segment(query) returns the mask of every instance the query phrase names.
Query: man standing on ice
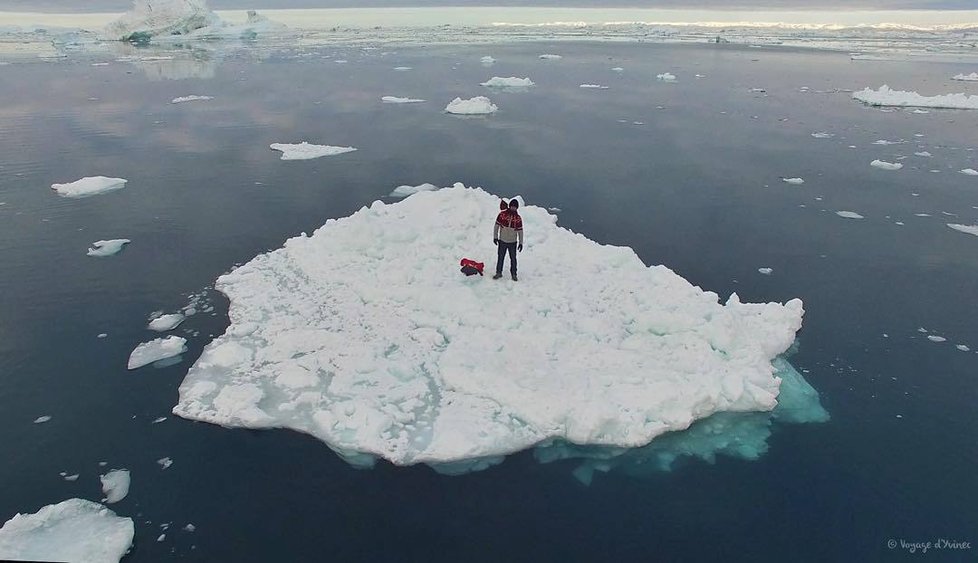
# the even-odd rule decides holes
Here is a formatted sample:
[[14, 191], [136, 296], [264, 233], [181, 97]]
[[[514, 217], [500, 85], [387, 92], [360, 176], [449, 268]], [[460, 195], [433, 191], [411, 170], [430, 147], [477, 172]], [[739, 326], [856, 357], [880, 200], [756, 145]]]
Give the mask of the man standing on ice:
[[502, 201], [500, 205], [501, 210], [497, 216], [493, 230], [493, 242], [498, 246], [496, 272], [492, 279], [498, 279], [502, 277], [502, 271], [505, 255], [508, 251], [510, 258], [510, 270], [513, 281], [517, 281], [517, 260], [516, 255], [517, 251], [522, 251], [523, 245], [523, 235], [522, 220], [518, 212], [519, 203], [516, 199], [512, 199], [506, 208]]

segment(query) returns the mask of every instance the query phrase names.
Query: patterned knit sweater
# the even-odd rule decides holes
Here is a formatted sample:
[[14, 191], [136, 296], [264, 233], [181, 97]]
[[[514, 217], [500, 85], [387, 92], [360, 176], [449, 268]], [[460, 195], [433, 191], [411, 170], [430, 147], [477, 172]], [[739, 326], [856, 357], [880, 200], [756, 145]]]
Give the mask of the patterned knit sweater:
[[508, 210], [499, 212], [493, 230], [493, 238], [508, 243], [518, 242], [521, 246], [523, 243], [523, 229], [522, 220], [519, 214], [514, 210]]

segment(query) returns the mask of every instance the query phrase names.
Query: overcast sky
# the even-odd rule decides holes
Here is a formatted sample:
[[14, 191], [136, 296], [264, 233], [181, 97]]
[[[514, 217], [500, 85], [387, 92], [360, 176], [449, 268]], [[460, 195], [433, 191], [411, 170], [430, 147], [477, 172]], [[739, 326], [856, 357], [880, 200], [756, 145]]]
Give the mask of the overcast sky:
[[[892, 10], [908, 9], [959, 10], [978, 8], [978, 0], [644, 0], [417, 0], [208, 0], [212, 9], [257, 8], [351, 8], [409, 6], [427, 7], [452, 6], [615, 7], [644, 8], [772, 9], [810, 10], [827, 9], [846, 9], [850, 10], [869, 9]], [[0, 0], [0, 10], [30, 12], [123, 12], [131, 6], [131, 0]]]

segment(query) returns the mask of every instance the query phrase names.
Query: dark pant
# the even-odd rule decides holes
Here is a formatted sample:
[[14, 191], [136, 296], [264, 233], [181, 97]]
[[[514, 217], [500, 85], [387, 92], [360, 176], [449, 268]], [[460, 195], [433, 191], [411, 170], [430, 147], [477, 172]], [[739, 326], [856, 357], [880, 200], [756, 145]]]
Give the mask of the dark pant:
[[517, 273], [517, 242], [507, 243], [499, 240], [497, 252], [496, 274], [501, 274], [502, 272], [505, 255], [508, 250], [510, 260], [510, 273], [515, 276]]

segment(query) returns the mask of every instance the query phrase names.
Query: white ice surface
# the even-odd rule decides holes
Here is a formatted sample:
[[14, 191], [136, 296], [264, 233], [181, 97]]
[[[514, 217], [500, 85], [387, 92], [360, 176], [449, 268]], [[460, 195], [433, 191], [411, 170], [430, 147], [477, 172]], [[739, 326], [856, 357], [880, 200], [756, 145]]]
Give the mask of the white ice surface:
[[167, 337], [156, 339], [149, 342], [139, 344], [133, 351], [130, 356], [128, 362], [128, 369], [132, 370], [160, 360], [172, 357], [181, 354], [187, 350], [186, 343], [186, 339], [176, 336], [167, 336]]
[[201, 101], [212, 100], [213, 98], [212, 96], [202, 95], [187, 95], [189, 96], [178, 97], [171, 100], [171, 104], [176, 104], [194, 101]]
[[875, 106], [912, 107], [922, 107], [952, 109], [978, 109], [978, 95], [969, 95], [962, 93], [949, 94], [932, 96], [924, 96], [916, 92], [892, 90], [885, 84], [878, 91], [869, 88], [852, 93], [853, 98], [867, 104]]
[[948, 223], [947, 226], [952, 229], [960, 232], [973, 235], [978, 236], [978, 225], [972, 225], [954, 224]]
[[165, 332], [173, 329], [183, 322], [185, 315], [178, 313], [167, 314], [156, 317], [150, 320], [147, 328], [158, 332]]
[[439, 187], [429, 183], [424, 183], [416, 186], [404, 185], [396, 187], [389, 195], [389, 197], [406, 197], [413, 194], [424, 191], [430, 191], [437, 190]]
[[61, 196], [73, 198], [79, 198], [91, 196], [118, 190], [124, 188], [127, 182], [126, 179], [101, 176], [95, 176], [93, 177], [85, 177], [73, 182], [62, 184], [56, 183], [51, 185], [51, 188], [57, 192]]
[[898, 170], [903, 167], [903, 163], [893, 163], [876, 159], [878, 160], [873, 160], [870, 164], [871, 166], [885, 170], [892, 171]]
[[498, 110], [498, 107], [490, 101], [490, 99], [484, 96], [479, 96], [465, 100], [457, 97], [448, 104], [445, 109], [447, 113], [463, 115], [480, 115], [491, 114]]
[[932, 154], [928, 151], [922, 151], [918, 152], [913, 153], [915, 156], [924, 157], [932, 157]]
[[977, 170], [970, 168], [966, 168], [959, 171], [962, 174], [972, 176], [978, 176], [978, 170]]
[[836, 211], [836, 214], [841, 217], [851, 219], [862, 219], [865, 217], [860, 214], [852, 211]]
[[953, 80], [960, 81], [978, 81], [978, 72], [974, 72], [966, 75], [962, 73], [956, 75], [952, 77]]
[[270, 149], [282, 152], [281, 160], [304, 160], [337, 155], [346, 153], [358, 150], [353, 147], [347, 147], [311, 144], [304, 141], [297, 144], [275, 143], [270, 145]]
[[491, 56], [484, 56], [480, 58], [480, 63], [485, 66], [490, 66], [496, 62], [496, 59]]
[[538, 58], [545, 60], [557, 60], [562, 59], [562, 55], [552, 54], [543, 54], [538, 56], [540, 57]]
[[92, 243], [92, 247], [87, 250], [87, 255], [95, 257], [104, 257], [116, 254], [122, 250], [123, 246], [131, 242], [130, 239], [112, 239], [110, 240], [100, 240]]
[[134, 534], [134, 522], [129, 518], [119, 517], [111, 510], [95, 502], [74, 498], [52, 505], [45, 506], [34, 514], [16, 514], [0, 528], [0, 559], [46, 561], [70, 561], [74, 563], [117, 563], [131, 547]]
[[205, 0], [134, 0], [132, 8], [118, 19], [107, 25], [103, 33], [104, 38], [112, 40], [147, 40], [152, 37], [161, 36], [186, 35], [196, 30], [210, 26], [220, 25], [221, 19], [208, 8]]
[[427, 100], [405, 97], [387, 96], [383, 96], [381, 99], [383, 103], [396, 104], [417, 103], [421, 103]]
[[[579, 444], [637, 447], [668, 431], [685, 429], [694, 421], [722, 411], [770, 411], [776, 404], [780, 385], [771, 361], [791, 345], [803, 314], [801, 302], [744, 304], [734, 294], [724, 304], [663, 266], [646, 267], [630, 248], [601, 245], [555, 224], [557, 218], [536, 205], [521, 205], [526, 237], [519, 285], [459, 275], [457, 264], [461, 256], [488, 262], [496, 253], [489, 237], [500, 197], [458, 184], [451, 188], [421, 192], [390, 206], [378, 201], [346, 218], [328, 221], [312, 235], [290, 238], [282, 248], [259, 256], [217, 280], [216, 288], [230, 298], [230, 328], [207, 346], [182, 383], [175, 415], [232, 427], [288, 427], [317, 437], [354, 464], [370, 465], [379, 456], [398, 464], [467, 462], [471, 469], [497, 462], [503, 455], [556, 439]], [[497, 304], [518, 299], [519, 314]]]
[[668, 72], [657, 74], [656, 78], [661, 81], [670, 82], [674, 82], [677, 80], [676, 76]]
[[764, 275], [769, 275], [773, 273], [773, 269], [769, 267], [760, 267], [762, 268], [758, 268], [758, 272]]
[[609, 89], [609, 87], [607, 86], [602, 85], [598, 84], [594, 84], [584, 83], [586, 84], [582, 84], [578, 87], [586, 89]]
[[517, 77], [501, 77], [495, 76], [480, 84], [483, 86], [497, 89], [508, 90], [519, 90], [526, 89], [534, 85], [534, 82], [528, 77], [521, 78]]
[[814, 132], [810, 134], [813, 138], [820, 139], [825, 139], [834, 137], [834, 134], [825, 132]]
[[796, 185], [800, 185], [804, 183], [804, 179], [803, 179], [799, 177], [794, 177], [790, 178], [782, 178], [782, 181], [786, 183]]
[[120, 501], [125, 498], [128, 494], [131, 482], [130, 474], [128, 470], [124, 469], [112, 470], [106, 474], [100, 475], [100, 479], [102, 486], [102, 491], [106, 496], [105, 502], [110, 503], [115, 503]]
[[38, 417], [34, 420], [34, 424], [40, 424], [48, 422], [52, 419], [52, 416], [48, 415], [43, 415]]
[[165, 458], [158, 459], [157, 462], [161, 467], [163, 470], [167, 469], [171, 466], [173, 462], [171, 458], [167, 457], [163, 457]]

